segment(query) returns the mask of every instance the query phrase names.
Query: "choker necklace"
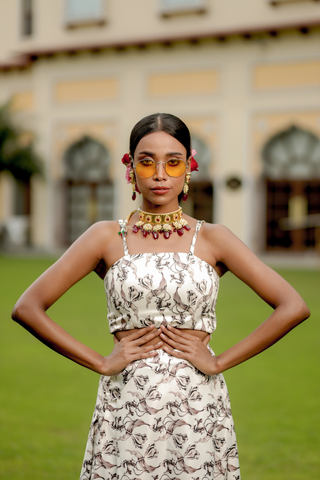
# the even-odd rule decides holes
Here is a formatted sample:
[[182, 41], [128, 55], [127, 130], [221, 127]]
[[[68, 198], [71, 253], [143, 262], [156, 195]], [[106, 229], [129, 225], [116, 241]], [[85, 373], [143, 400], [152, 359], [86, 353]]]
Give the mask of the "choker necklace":
[[[156, 214], [143, 211], [139, 208], [137, 211], [139, 216], [139, 221], [133, 225], [133, 233], [137, 234], [140, 229], [143, 234], [144, 238], [146, 238], [148, 234], [152, 234], [155, 240], [159, 238], [159, 234], [162, 233], [165, 239], [169, 239], [170, 235], [176, 231], [180, 237], [184, 234], [184, 230], [189, 231], [191, 230], [191, 228], [186, 220], [182, 218], [183, 214], [181, 206], [177, 211], [164, 214]], [[134, 212], [127, 219], [129, 219]]]

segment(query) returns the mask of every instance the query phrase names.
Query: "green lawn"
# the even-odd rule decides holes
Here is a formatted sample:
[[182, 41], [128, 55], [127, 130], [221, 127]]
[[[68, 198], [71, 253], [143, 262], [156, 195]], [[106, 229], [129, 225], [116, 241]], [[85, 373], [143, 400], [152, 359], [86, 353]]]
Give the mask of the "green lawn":
[[[16, 300], [26, 287], [53, 261], [49, 259], [28, 259], [0, 257], [0, 423], [1, 427], [0, 446], [0, 478], [7, 480], [77, 480], [78, 478], [97, 391], [98, 375], [76, 365], [51, 351], [10, 319], [10, 312]], [[280, 271], [282, 275], [293, 284], [305, 299], [313, 316], [276, 345], [259, 356], [225, 373], [230, 393], [238, 440], [242, 480], [318, 480], [320, 476], [320, 420], [319, 409], [320, 387], [319, 376], [320, 354], [320, 306], [318, 300], [320, 289], [320, 271]], [[112, 347], [112, 339], [108, 332], [103, 284], [96, 275], [91, 274], [62, 298], [50, 311], [51, 317], [80, 340], [102, 353], [108, 354]], [[217, 308], [218, 327], [211, 344], [216, 353], [220, 353], [247, 334], [272, 311], [243, 284], [229, 273], [222, 280]]]

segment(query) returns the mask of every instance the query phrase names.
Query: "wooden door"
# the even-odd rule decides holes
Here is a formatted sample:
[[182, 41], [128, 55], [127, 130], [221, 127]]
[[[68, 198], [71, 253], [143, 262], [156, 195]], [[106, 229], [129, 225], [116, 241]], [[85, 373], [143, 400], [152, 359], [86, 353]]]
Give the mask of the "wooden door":
[[302, 251], [315, 248], [318, 242], [317, 235], [317, 227], [311, 225], [300, 228], [294, 227], [283, 227], [283, 220], [292, 218], [296, 215], [299, 215], [306, 220], [309, 215], [320, 214], [320, 180], [274, 180], [266, 179], [266, 249], [276, 251], [286, 250], [293, 251]]

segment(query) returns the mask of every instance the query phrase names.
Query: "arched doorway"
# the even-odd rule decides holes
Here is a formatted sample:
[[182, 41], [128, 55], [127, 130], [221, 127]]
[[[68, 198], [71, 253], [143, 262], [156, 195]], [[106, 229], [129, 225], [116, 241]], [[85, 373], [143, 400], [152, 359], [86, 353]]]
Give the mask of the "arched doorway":
[[274, 250], [303, 251], [309, 249], [319, 248], [320, 244], [320, 139], [312, 133], [295, 126], [293, 126], [276, 135], [268, 141], [262, 152], [262, 156], [264, 164], [264, 174], [266, 190], [266, 250]]
[[210, 173], [210, 166], [212, 159], [211, 151], [207, 144], [199, 137], [192, 134], [192, 146], [197, 152], [196, 159], [199, 165], [199, 171], [192, 172], [191, 181], [189, 185], [189, 190], [188, 199], [183, 206], [183, 209], [185, 213], [199, 219], [212, 223], [213, 221], [213, 186]]
[[67, 198], [67, 220], [66, 237], [67, 243], [71, 243], [77, 238], [89, 227], [94, 223], [101, 220], [109, 220], [113, 219], [113, 184], [110, 178], [110, 154], [103, 144], [88, 136], [85, 136], [68, 148], [64, 157]]

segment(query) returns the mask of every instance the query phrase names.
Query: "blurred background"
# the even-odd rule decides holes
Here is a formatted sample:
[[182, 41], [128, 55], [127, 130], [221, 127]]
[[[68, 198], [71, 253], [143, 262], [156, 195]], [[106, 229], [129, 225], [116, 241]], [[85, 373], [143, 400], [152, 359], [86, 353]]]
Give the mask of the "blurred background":
[[[256, 252], [291, 253], [317, 260], [316, 251], [320, 249], [320, 2], [313, 0], [113, 0], [58, 0], [51, 2], [36, 0], [2, 0], [0, 6], [0, 102], [11, 127], [20, 130], [15, 141], [32, 149], [37, 159], [6, 158], [3, 136], [0, 151], [0, 209], [1, 241], [3, 246], [28, 246], [50, 252], [67, 246], [96, 220], [124, 218], [133, 208], [130, 186], [126, 185], [121, 157], [128, 151], [128, 137], [133, 126], [141, 117], [154, 112], [170, 112], [182, 118], [189, 125], [200, 171], [192, 176], [190, 197], [184, 206], [186, 212], [206, 220], [225, 224]], [[26, 176], [20, 173], [28, 163]]]
[[[225, 224], [267, 262], [287, 268], [279, 272], [301, 293], [312, 313], [311, 319], [254, 360], [226, 372], [238, 438], [242, 473], [244, 480], [319, 480], [320, 408], [319, 356], [320, 214], [320, 0], [0, 0], [0, 398], [0, 479], [67, 480], [78, 478], [97, 389], [98, 376], [55, 354], [9, 319], [12, 307], [21, 293], [90, 225], [98, 220], [123, 218], [140, 205], [139, 198], [133, 203], [121, 158], [127, 152], [131, 127], [145, 115], [165, 111], [181, 117], [189, 126], [201, 171], [192, 175], [190, 196], [183, 205], [184, 211], [201, 219]], [[108, 354], [113, 348], [113, 338], [108, 332], [103, 284], [93, 273], [74, 286], [50, 310], [50, 316], [72, 335], [101, 353]], [[218, 329], [210, 343], [217, 355], [243, 338], [271, 313], [271, 308], [233, 275], [223, 276], [217, 307]]]

